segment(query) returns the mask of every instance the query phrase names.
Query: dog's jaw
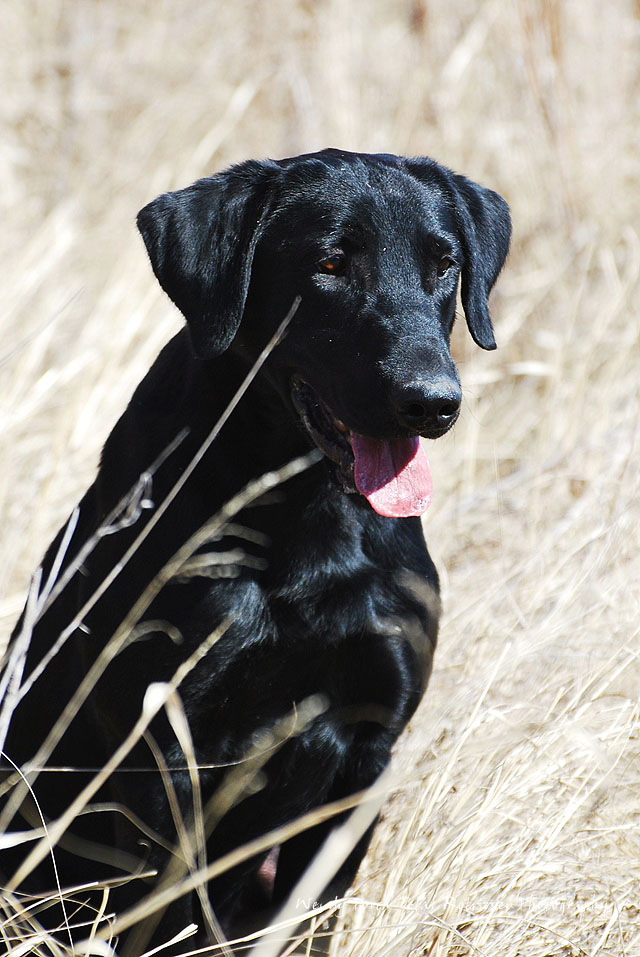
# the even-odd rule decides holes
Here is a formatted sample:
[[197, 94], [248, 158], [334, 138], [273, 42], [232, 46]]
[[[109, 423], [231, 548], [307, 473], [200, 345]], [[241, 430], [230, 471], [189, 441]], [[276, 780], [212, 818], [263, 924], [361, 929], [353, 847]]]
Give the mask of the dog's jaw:
[[344, 491], [348, 493], [359, 493], [366, 499], [373, 510], [385, 517], [401, 518], [422, 515], [430, 505], [432, 494], [432, 483], [429, 463], [417, 435], [400, 438], [376, 439], [363, 436], [352, 430], [338, 419], [310, 385], [298, 377], [294, 377], [291, 386], [292, 402], [311, 440], [336, 466], [336, 475]]

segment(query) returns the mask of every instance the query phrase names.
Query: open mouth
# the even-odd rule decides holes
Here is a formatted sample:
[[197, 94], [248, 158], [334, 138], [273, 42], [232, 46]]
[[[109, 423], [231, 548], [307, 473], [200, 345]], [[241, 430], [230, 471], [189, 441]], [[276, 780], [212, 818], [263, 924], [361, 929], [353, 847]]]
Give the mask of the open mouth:
[[431, 503], [432, 483], [428, 460], [417, 436], [404, 438], [377, 439], [364, 436], [350, 429], [338, 419], [311, 386], [296, 376], [291, 385], [292, 401], [306, 430], [313, 442], [336, 466], [336, 473], [344, 492], [362, 494], [378, 514], [389, 517], [409, 517], [423, 514]]

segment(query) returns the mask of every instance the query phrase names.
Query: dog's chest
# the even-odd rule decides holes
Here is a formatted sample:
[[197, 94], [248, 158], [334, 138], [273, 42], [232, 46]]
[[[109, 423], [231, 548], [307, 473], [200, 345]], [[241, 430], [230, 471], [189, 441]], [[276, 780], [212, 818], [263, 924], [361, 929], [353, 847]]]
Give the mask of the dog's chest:
[[[273, 563], [265, 570], [260, 589], [263, 621], [267, 624], [265, 639], [266, 655], [273, 648], [272, 669], [282, 672], [282, 682], [291, 695], [296, 685], [296, 696], [319, 693], [342, 707], [369, 706], [396, 709], [415, 684], [416, 661], [412, 640], [421, 625], [416, 614], [416, 603], [401, 584], [402, 566], [399, 557], [396, 571], [390, 572], [388, 543], [378, 542], [368, 533], [366, 512], [325, 507], [304, 516], [284, 530], [271, 549]], [[377, 553], [387, 545], [385, 555]]]

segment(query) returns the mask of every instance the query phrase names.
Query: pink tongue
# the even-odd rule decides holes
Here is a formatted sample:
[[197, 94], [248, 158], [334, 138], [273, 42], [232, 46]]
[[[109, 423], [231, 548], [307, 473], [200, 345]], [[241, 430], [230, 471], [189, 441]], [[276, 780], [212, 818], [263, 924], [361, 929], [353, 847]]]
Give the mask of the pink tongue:
[[354, 465], [355, 484], [359, 492], [365, 496], [374, 510], [381, 515], [391, 517], [417, 516], [423, 514], [430, 504], [432, 495], [432, 480], [427, 457], [417, 437], [409, 439], [381, 440], [366, 438], [352, 431], [350, 438], [355, 460]]

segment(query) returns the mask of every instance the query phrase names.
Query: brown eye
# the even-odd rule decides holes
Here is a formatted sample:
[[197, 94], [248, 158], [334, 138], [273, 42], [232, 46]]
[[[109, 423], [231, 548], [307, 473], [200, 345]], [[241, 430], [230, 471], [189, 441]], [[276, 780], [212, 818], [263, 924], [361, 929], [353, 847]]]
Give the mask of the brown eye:
[[439, 262], [437, 266], [437, 273], [438, 277], [442, 277], [446, 274], [453, 264], [453, 260], [448, 257], [443, 257]]
[[331, 275], [337, 276], [343, 274], [346, 268], [346, 257], [341, 253], [335, 253], [319, 261], [318, 266], [321, 272]]

